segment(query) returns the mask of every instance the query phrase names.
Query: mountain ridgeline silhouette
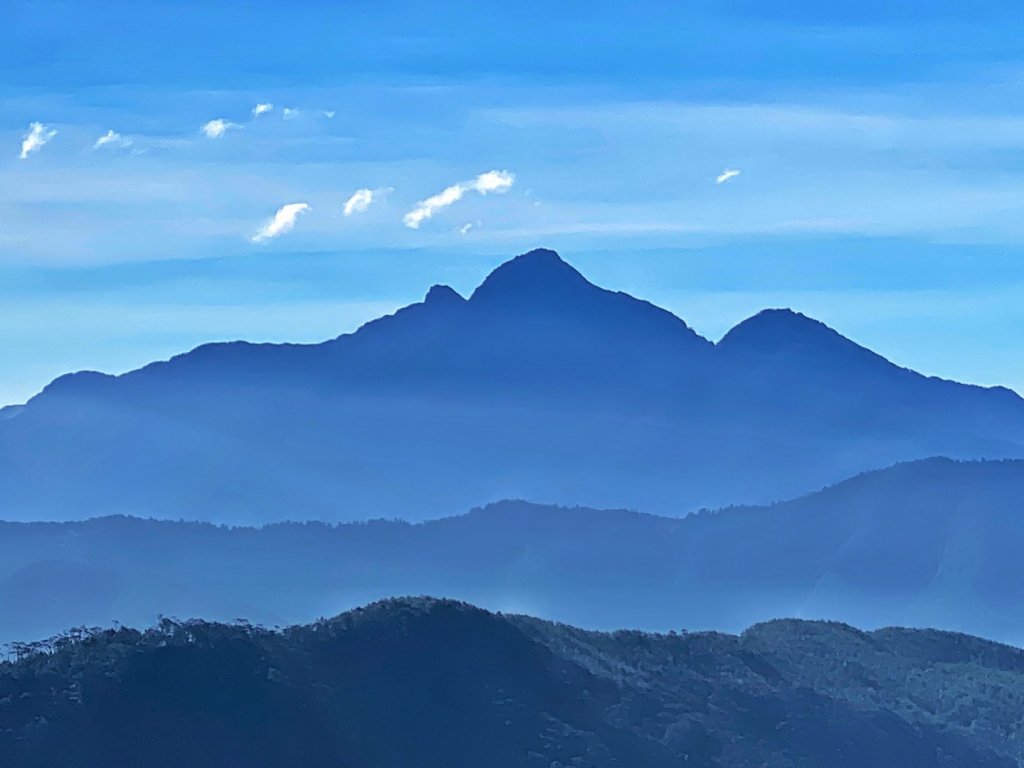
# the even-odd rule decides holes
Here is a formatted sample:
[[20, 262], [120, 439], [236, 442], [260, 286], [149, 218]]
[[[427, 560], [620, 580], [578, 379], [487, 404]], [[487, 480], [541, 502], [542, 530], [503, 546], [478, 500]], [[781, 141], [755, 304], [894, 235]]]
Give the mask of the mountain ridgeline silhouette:
[[869, 628], [893, 625], [943, 628], [1023, 644], [1024, 551], [1024, 461], [971, 462], [931, 459], [864, 474], [809, 496], [767, 507], [737, 507], [672, 519], [622, 510], [552, 507], [509, 500], [451, 518], [417, 524], [395, 521], [341, 524], [286, 523], [254, 528], [116, 517], [64, 523], [0, 523], [0, 642], [41, 639], [76, 625], [150, 625], [159, 614], [229, 622], [239, 616], [268, 625], [306, 622], [382, 598], [407, 593], [457, 598], [495, 610], [525, 612], [594, 629], [629, 627], [662, 631], [681, 628], [738, 631], [753, 623], [783, 616], [838, 620]]
[[24, 406], [0, 413], [0, 508], [7, 520], [72, 519], [115, 513], [247, 523], [287, 519], [348, 520], [397, 516], [420, 519], [456, 514], [469, 507], [504, 498], [681, 514], [703, 506], [768, 502], [805, 493], [867, 469], [934, 455], [962, 458], [1024, 457], [1024, 401], [1010, 390], [956, 384], [901, 369], [825, 326], [790, 310], [767, 310], [741, 323], [714, 345], [673, 314], [633, 297], [594, 286], [552, 251], [536, 249], [497, 267], [467, 300], [445, 285], [432, 287], [423, 300], [330, 341], [313, 345], [217, 343], [117, 377], [88, 371], [58, 378]]
[[165, 620], [146, 633], [130, 629], [73, 633], [0, 668], [0, 749], [6, 768], [125, 766], [215, 768], [238, 766], [333, 768], [337, 766], [491, 768], [549, 768], [553, 766], [664, 768], [683, 765], [703, 768], [826, 766], [833, 768], [1015, 768], [1024, 757], [1020, 702], [1024, 692], [1024, 652], [962, 635], [893, 629], [866, 633], [841, 624], [777, 621], [752, 627], [739, 636], [710, 633], [651, 635], [635, 632], [595, 633], [520, 616], [495, 615], [458, 602], [418, 599], [389, 600], [313, 624], [274, 632], [243, 623], [230, 625]]

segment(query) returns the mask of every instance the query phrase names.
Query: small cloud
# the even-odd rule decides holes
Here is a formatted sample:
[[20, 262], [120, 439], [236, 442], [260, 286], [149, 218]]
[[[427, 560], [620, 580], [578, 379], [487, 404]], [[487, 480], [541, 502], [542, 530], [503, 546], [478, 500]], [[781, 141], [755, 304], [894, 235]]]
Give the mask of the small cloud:
[[282, 116], [284, 120], [290, 120], [297, 119], [300, 115], [300, 110], [296, 108], [284, 108], [282, 112]]
[[241, 126], [223, 119], [216, 119], [208, 122], [201, 126], [201, 131], [207, 138], [214, 139], [218, 139], [223, 137], [229, 129], [240, 128]]
[[471, 222], [465, 224], [457, 230], [461, 236], [467, 234], [478, 225]]
[[264, 114], [272, 112], [274, 108], [274, 104], [267, 102], [269, 103], [258, 103], [251, 109], [253, 117], [258, 117]]
[[105, 134], [97, 139], [93, 146], [94, 151], [106, 146], [113, 146], [123, 148], [131, 147], [134, 141], [129, 137], [125, 137], [111, 129]]
[[260, 243], [287, 233], [293, 229], [299, 215], [312, 209], [308, 204], [304, 203], [292, 203], [284, 205], [267, 221], [251, 239], [252, 243]]
[[735, 169], [727, 169], [715, 178], [715, 183], [719, 185], [724, 183], [740, 175], [742, 171]]
[[336, 111], [334, 110], [327, 110], [323, 111], [323, 116], [328, 119], [332, 119], [336, 116]]
[[420, 202], [403, 217], [403, 223], [409, 228], [418, 229], [422, 222], [430, 218], [438, 211], [453, 204], [462, 198], [467, 190], [467, 185], [457, 184], [447, 188], [440, 193]]
[[37, 151], [57, 135], [57, 130], [38, 122], [34, 122], [30, 124], [28, 132], [25, 135], [21, 146], [20, 159], [25, 160], [29, 154]]
[[381, 192], [373, 190], [367, 188], [363, 188], [356, 191], [345, 203], [343, 209], [343, 214], [347, 217], [356, 214], [365, 212], [374, 201], [375, 199], [379, 197]]
[[472, 189], [480, 193], [485, 195], [491, 192], [497, 192], [502, 193], [508, 190], [513, 185], [515, 178], [514, 174], [504, 171], [489, 171], [478, 176], [472, 185]]
[[422, 223], [439, 211], [461, 200], [467, 192], [475, 191], [482, 195], [493, 193], [504, 193], [514, 185], [515, 175], [507, 171], [489, 171], [478, 176], [472, 181], [458, 183], [448, 187], [441, 192], [420, 202], [402, 218], [405, 226], [412, 229], [418, 229]]

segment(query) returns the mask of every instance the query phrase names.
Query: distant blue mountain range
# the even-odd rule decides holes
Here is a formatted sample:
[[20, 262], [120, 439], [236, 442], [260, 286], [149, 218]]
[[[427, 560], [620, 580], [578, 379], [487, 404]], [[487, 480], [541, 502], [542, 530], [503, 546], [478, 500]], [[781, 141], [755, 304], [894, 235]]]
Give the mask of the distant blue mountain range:
[[418, 524], [395, 521], [343, 524], [276, 524], [254, 529], [117, 517], [65, 523], [0, 523], [0, 641], [40, 639], [77, 624], [149, 626], [159, 614], [230, 621], [241, 616], [267, 625], [306, 622], [387, 596], [427, 594], [469, 600], [495, 610], [530, 613], [591, 628], [696, 629], [740, 630], [755, 622], [782, 616], [851, 621], [870, 628], [893, 625], [928, 626], [968, 632], [1018, 644], [1024, 642], [1024, 513], [1024, 461], [968, 462], [932, 458], [861, 475], [814, 494], [768, 507], [737, 507], [672, 519], [620, 510], [555, 507], [507, 501], [455, 517]]
[[669, 516], [731, 503], [763, 503], [804, 493], [865, 470], [923, 457], [1000, 458], [1024, 456], [1024, 400], [1008, 389], [974, 387], [928, 377], [900, 368], [812, 319], [788, 310], [766, 310], [734, 327], [717, 345], [703, 338], [673, 314], [633, 297], [594, 286], [551, 250], [534, 250], [499, 266], [467, 300], [445, 285], [431, 288], [425, 300], [318, 345], [215, 343], [118, 377], [85, 371], [58, 378], [25, 406], [0, 412], [0, 517], [11, 520], [68, 520], [113, 513], [243, 523], [291, 519], [352, 520], [378, 517], [433, 518], [503, 498], [604, 507], [626, 507]]

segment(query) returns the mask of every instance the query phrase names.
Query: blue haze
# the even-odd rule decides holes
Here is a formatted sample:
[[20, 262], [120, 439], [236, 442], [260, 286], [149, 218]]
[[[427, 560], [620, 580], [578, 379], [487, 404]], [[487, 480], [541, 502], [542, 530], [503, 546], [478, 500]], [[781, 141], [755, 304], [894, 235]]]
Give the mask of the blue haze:
[[448, 286], [434, 285], [422, 300], [320, 345], [215, 343], [118, 377], [89, 371], [60, 377], [23, 407], [0, 411], [0, 503], [12, 520], [67, 520], [114, 513], [241, 523], [294, 519], [355, 520], [378, 516], [425, 520], [504, 498], [632, 509], [671, 515], [729, 503], [764, 503], [805, 493], [865, 470], [936, 455], [964, 458], [1024, 458], [1024, 399], [1007, 388], [983, 388], [927, 377], [894, 364], [815, 320], [787, 309], [758, 312], [712, 344], [676, 316], [642, 299], [596, 286], [551, 250], [535, 250], [500, 265], [466, 298]]

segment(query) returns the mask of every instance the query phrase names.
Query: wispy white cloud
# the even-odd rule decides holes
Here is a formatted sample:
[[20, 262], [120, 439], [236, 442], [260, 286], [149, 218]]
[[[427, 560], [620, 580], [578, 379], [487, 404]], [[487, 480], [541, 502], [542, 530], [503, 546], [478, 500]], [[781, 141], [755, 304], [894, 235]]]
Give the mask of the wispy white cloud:
[[368, 188], [364, 188], [356, 191], [345, 203], [343, 209], [343, 214], [347, 217], [356, 214], [365, 212], [374, 201], [381, 196], [382, 190], [373, 190]]
[[37, 151], [57, 135], [57, 130], [38, 122], [31, 123], [28, 131], [23, 138], [20, 155], [21, 160], [27, 159], [28, 155]]
[[229, 129], [240, 128], [241, 126], [235, 123], [219, 118], [209, 121], [201, 126], [201, 131], [207, 138], [214, 139], [222, 138], [226, 134]]
[[475, 191], [482, 195], [493, 193], [504, 193], [514, 185], [515, 175], [508, 171], [490, 171], [479, 175], [471, 181], [458, 183], [448, 187], [441, 192], [420, 202], [402, 218], [405, 226], [412, 229], [418, 229], [422, 222], [432, 217], [439, 211], [461, 200], [468, 192]]
[[430, 218], [438, 211], [453, 204], [462, 198], [469, 187], [463, 184], [456, 184], [447, 188], [440, 193], [420, 202], [402, 218], [405, 226], [414, 229], [418, 229], [422, 222]]
[[328, 119], [332, 119], [334, 118], [336, 114], [336, 110], [324, 110], [323, 113], [324, 117]]
[[300, 116], [301, 112], [298, 108], [289, 108], [285, 107], [282, 112], [282, 118], [285, 120], [291, 120], [296, 119]]
[[741, 171], [736, 169], [726, 169], [715, 178], [715, 183], [720, 185], [727, 182], [741, 174]]
[[474, 181], [471, 188], [482, 194], [487, 194], [491, 192], [498, 192], [502, 193], [511, 188], [515, 180], [515, 175], [507, 171], [489, 171], [478, 176]]
[[459, 234], [463, 235], [467, 234], [478, 225], [471, 222], [462, 225], [459, 229]]
[[251, 109], [253, 117], [258, 117], [264, 114], [272, 112], [274, 108], [274, 104], [267, 102], [263, 103], [258, 103]]
[[294, 228], [299, 215], [312, 209], [307, 203], [301, 203], [289, 203], [278, 209], [274, 216], [267, 220], [255, 235], [251, 238], [251, 242], [258, 243], [286, 234]]
[[106, 146], [113, 146], [123, 148], [131, 147], [133, 143], [133, 138], [123, 136], [119, 133], [111, 129], [105, 134], [97, 139], [93, 146], [94, 151]]

